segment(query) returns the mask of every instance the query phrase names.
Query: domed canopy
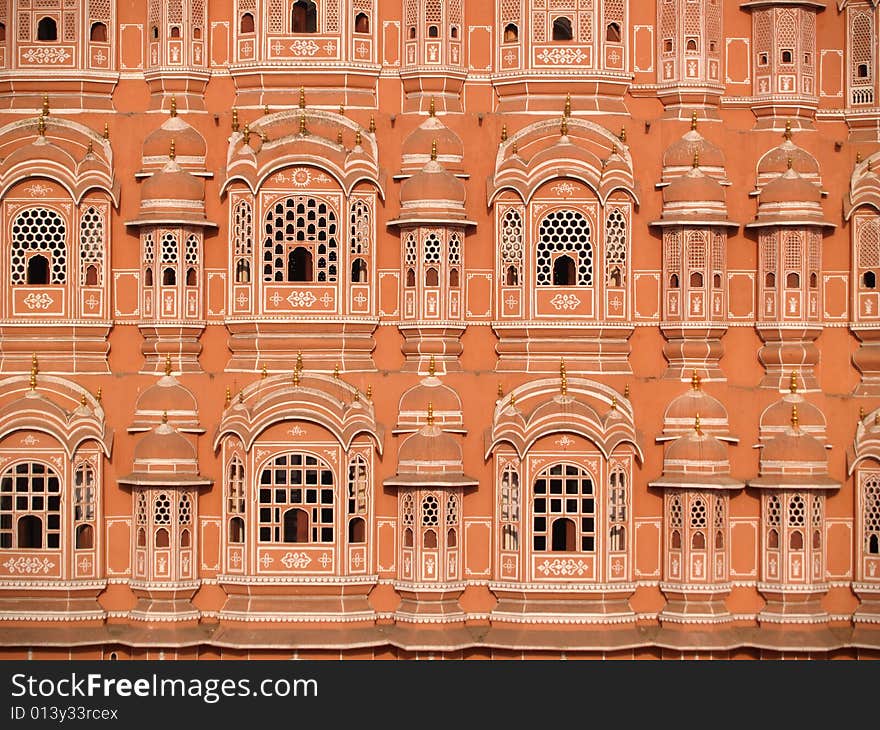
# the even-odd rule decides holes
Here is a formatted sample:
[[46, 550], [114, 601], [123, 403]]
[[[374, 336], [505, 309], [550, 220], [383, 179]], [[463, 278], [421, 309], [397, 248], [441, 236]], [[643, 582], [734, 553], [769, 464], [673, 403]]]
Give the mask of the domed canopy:
[[384, 481], [384, 486], [399, 487], [429, 487], [433, 486], [460, 487], [478, 486], [478, 480], [463, 474], [462, 450], [455, 438], [434, 424], [433, 411], [428, 409], [428, 423], [402, 443], [399, 450], [397, 475]]
[[398, 218], [389, 222], [389, 225], [414, 224], [442, 224], [477, 225], [474, 221], [467, 220], [465, 207], [466, 195], [464, 184], [437, 162], [436, 155], [432, 153], [432, 158], [425, 165], [420, 172], [403, 181], [400, 192], [401, 210]]
[[727, 445], [710, 434], [702, 431], [699, 419], [695, 419], [694, 424], [689, 432], [676, 439], [669, 447], [664, 458], [663, 476], [648, 485], [654, 487], [696, 487], [712, 489], [737, 489], [744, 486], [743, 482], [731, 478]]
[[118, 482], [124, 485], [208, 486], [213, 481], [202, 477], [199, 472], [197, 455], [194, 446], [182, 435], [165, 421], [153, 431], [142, 438], [136, 445], [134, 451], [133, 470], [129, 475], [119, 478]]
[[789, 167], [785, 173], [767, 184], [760, 193], [756, 222], [747, 224], [747, 228], [775, 225], [790, 226], [817, 226], [833, 228], [834, 224], [824, 220], [821, 205], [821, 192], [816, 184], [803, 178], [793, 167]]
[[696, 129], [696, 125], [692, 122], [692, 128], [684, 135], [669, 146], [664, 154], [662, 162], [664, 174], [677, 168], [685, 169], [691, 166], [696, 154], [701, 165], [710, 168], [719, 168], [723, 170], [725, 163], [725, 158], [721, 148], [703, 137]]
[[454, 389], [444, 384], [433, 373], [403, 393], [399, 403], [397, 428], [392, 433], [405, 433], [419, 430], [426, 422], [426, 415], [430, 409], [436, 422], [448, 432], [465, 433], [463, 426], [461, 399]]
[[430, 152], [432, 144], [436, 144], [437, 160], [450, 172], [457, 175], [463, 173], [463, 162], [464, 148], [461, 139], [432, 114], [404, 139], [402, 147], [402, 174], [415, 174], [430, 160]]
[[203, 180], [195, 177], [184, 169], [172, 157], [159, 172], [153, 175], [143, 183], [139, 216], [126, 225], [194, 225], [202, 227], [218, 227], [215, 223], [208, 221], [205, 214], [205, 185]]
[[175, 428], [184, 433], [204, 433], [205, 429], [200, 427], [198, 417], [198, 406], [195, 396], [167, 371], [168, 373], [142, 392], [137, 400], [134, 421], [128, 429], [129, 434], [152, 430], [165, 415]]
[[191, 172], [205, 172], [207, 144], [200, 133], [180, 117], [176, 115], [176, 109], [172, 108], [172, 114], [160, 127], [149, 134], [144, 141], [142, 152], [142, 175], [160, 170], [168, 161], [170, 148], [173, 142], [175, 148], [178, 164]]
[[701, 167], [694, 165], [688, 172], [673, 179], [669, 185], [664, 187], [662, 193], [663, 205], [661, 220], [653, 222], [652, 225], [703, 225], [707, 224], [727, 226], [737, 228], [737, 224], [728, 221], [724, 190], [718, 181], [705, 174]]
[[700, 418], [701, 430], [705, 433], [710, 434], [723, 441], [736, 443], [737, 439], [729, 435], [729, 423], [727, 410], [720, 401], [703, 390], [699, 377], [695, 373], [689, 390], [673, 399], [664, 413], [663, 428], [663, 435], [657, 438], [657, 442], [667, 441], [692, 432], [696, 419]]

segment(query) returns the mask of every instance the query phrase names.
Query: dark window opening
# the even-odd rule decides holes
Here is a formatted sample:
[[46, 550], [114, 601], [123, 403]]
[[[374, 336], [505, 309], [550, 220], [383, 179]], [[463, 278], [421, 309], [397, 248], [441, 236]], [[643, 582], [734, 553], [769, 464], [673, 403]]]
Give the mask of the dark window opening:
[[774, 529], [770, 529], [768, 536], [768, 548], [773, 549], [779, 549], [779, 537], [778, 532]]
[[446, 544], [447, 548], [453, 548], [457, 547], [457, 534], [454, 528], [450, 528], [447, 533]]
[[575, 524], [573, 520], [566, 518], [558, 518], [552, 524], [551, 551], [564, 551], [568, 552], [576, 550], [576, 537]]
[[874, 289], [876, 288], [876, 273], [873, 271], [865, 271], [862, 276], [862, 284], [863, 288]]
[[361, 12], [356, 15], [354, 24], [356, 33], [370, 33], [370, 23], [369, 18], [366, 14]]
[[765, 276], [765, 287], [770, 288], [775, 287], [776, 283], [776, 278], [774, 272], [767, 272]]
[[439, 38], [439, 27], [436, 25], [430, 25], [428, 28], [428, 38]]
[[137, 534], [137, 547], [142, 547], [140, 548], [146, 547], [146, 533], [144, 528], [139, 528]]
[[0, 23], [0, 42], [5, 41], [6, 39], [6, 30], [5, 23]]
[[77, 526], [75, 536], [75, 545], [76, 549], [89, 549], [93, 548], [94, 544], [93, 529], [91, 525], [84, 524]]
[[413, 531], [411, 528], [407, 528], [404, 532], [403, 539], [403, 546], [411, 548], [413, 547]]
[[722, 278], [720, 273], [713, 274], [712, 285], [714, 289], [720, 289], [722, 285]]
[[677, 550], [681, 550], [681, 533], [677, 530], [673, 530], [671, 537], [671, 548]]
[[170, 535], [168, 531], [164, 528], [159, 528], [155, 533], [155, 546], [158, 548], [166, 548], [170, 547]]
[[352, 283], [367, 283], [368, 279], [368, 274], [367, 265], [364, 259], [360, 258], [356, 258], [352, 263], [351, 270], [351, 279]]
[[429, 529], [424, 532], [423, 537], [423, 544], [424, 548], [429, 549], [436, 549], [438, 546], [438, 542], [436, 530]]
[[162, 286], [171, 286], [176, 285], [176, 272], [174, 268], [170, 267], [166, 267], [163, 271], [162, 278]]
[[868, 544], [868, 554], [880, 554], [880, 538], [877, 534], [873, 534], [869, 537]]
[[704, 280], [701, 272], [695, 271], [690, 274], [689, 283], [691, 287], [698, 288], [702, 288]]
[[450, 27], [450, 36], [453, 40], [458, 38], [458, 27], [454, 25]]
[[411, 288], [416, 286], [415, 279], [415, 272], [413, 268], [408, 268], [406, 274], [406, 287]]
[[317, 33], [317, 8], [314, 2], [303, 0], [299, 0], [292, 6], [291, 23], [291, 31], [294, 33]]
[[694, 550], [704, 550], [706, 546], [705, 534], [701, 531], [697, 531], [692, 535], [691, 548]]
[[21, 549], [43, 549], [42, 526], [42, 522], [39, 517], [32, 515], [26, 515], [19, 518], [18, 525], [18, 543], [17, 547]]
[[145, 271], [144, 282], [145, 286], [150, 287], [153, 285], [153, 273], [152, 268], [147, 268]]
[[416, 37], [416, 27], [412, 26], [410, 26], [409, 31], [409, 39], [415, 39]]
[[188, 529], [184, 529], [181, 533], [180, 538], [180, 546], [185, 548], [191, 546], [191, 534]]
[[308, 515], [304, 509], [292, 508], [286, 511], [283, 516], [283, 542], [288, 543], [304, 543], [309, 541], [309, 522]]
[[85, 273], [85, 285], [90, 286], [96, 286], [98, 283], [98, 270], [96, 266], [92, 264], [87, 266]]
[[518, 285], [518, 269], [514, 266], [508, 266], [506, 274], [506, 284], [512, 286]]
[[821, 545], [821, 536], [819, 531], [815, 530], [813, 534], [812, 547], [815, 551], [816, 550], [820, 549]]
[[237, 283], [250, 283], [250, 269], [249, 262], [245, 260], [239, 260], [236, 265], [236, 270], [235, 274]]
[[191, 287], [197, 286], [197, 277], [196, 270], [191, 267], [187, 269], [186, 280], [186, 286]]
[[313, 257], [311, 252], [307, 249], [303, 247], [297, 247], [288, 254], [288, 274], [287, 279], [291, 282], [313, 282]]
[[561, 255], [553, 262], [553, 286], [573, 286], [576, 282], [576, 268], [574, 260], [569, 255]]
[[171, 30], [170, 31], [170, 37], [173, 39], [179, 39], [180, 37], [180, 30], [179, 26], [172, 26]]
[[39, 20], [37, 31], [37, 41], [57, 41], [57, 23], [53, 18], [45, 17]]
[[515, 42], [519, 41], [518, 40], [518, 28], [516, 24], [510, 23], [504, 27], [503, 41], [506, 43]]
[[30, 257], [27, 262], [26, 283], [33, 285], [49, 285], [49, 262], [47, 257], [39, 254]]
[[761, 52], [758, 57], [758, 64], [763, 66], [768, 65], [769, 61], [769, 55], [765, 52]]
[[555, 19], [553, 22], [552, 33], [552, 41], [571, 41], [573, 37], [572, 26], [571, 20], [567, 17], [563, 16]]
[[717, 44], [715, 40], [709, 42], [709, 49], [710, 53], [716, 53], [717, 51]]
[[614, 287], [622, 287], [622, 272], [620, 266], [612, 266], [610, 269], [608, 274], [609, 286]]
[[621, 27], [618, 23], [611, 22], [606, 26], [606, 41], [609, 42], [620, 43], [622, 38]]
[[459, 287], [459, 271], [456, 267], [449, 270], [449, 287]]
[[789, 541], [789, 548], [792, 550], [802, 550], [804, 546], [804, 542], [803, 535], [799, 530], [796, 530], [791, 533]]
[[197, 40], [201, 39], [201, 28], [197, 26], [195, 28], [194, 26], [192, 33], [193, 39]]
[[793, 54], [792, 50], [786, 49], [781, 51], [781, 62], [784, 64], [791, 64], [793, 61]]
[[722, 550], [724, 547], [724, 537], [723, 532], [719, 530], [716, 532], [715, 541], [715, 550]]
[[809, 276], [809, 287], [812, 289], [818, 288], [818, 278], [816, 272], [811, 272]]
[[366, 542], [366, 528], [364, 518], [357, 517], [350, 520], [349, 523], [349, 544], [362, 544]]
[[680, 287], [679, 275], [674, 273], [670, 275], [669, 284], [670, 288], [675, 289], [681, 288]]
[[673, 40], [671, 39], [665, 39], [663, 43], [663, 53], [672, 53], [674, 49]]
[[153, 25], [151, 29], [150, 35], [153, 40], [158, 40], [159, 36], [159, 31], [158, 26]]
[[96, 22], [92, 24], [90, 31], [90, 40], [96, 42], [105, 42], [108, 40], [107, 35], [107, 27], [104, 23]]
[[437, 268], [433, 267], [426, 268], [425, 277], [425, 286], [435, 287], [439, 286], [439, 273]]
[[857, 74], [856, 74], [858, 78], [868, 78], [868, 64], [862, 63], [863, 64], [858, 64], [857, 69]]
[[236, 544], [243, 544], [245, 532], [244, 520], [240, 517], [233, 517], [229, 523], [229, 542]]
[[240, 33], [254, 33], [255, 27], [254, 16], [250, 13], [246, 13], [241, 16], [240, 23]]
[[691, 38], [687, 40], [686, 45], [686, 52], [697, 52], [698, 50], [697, 43], [696, 39]]
[[795, 272], [789, 272], [786, 276], [786, 288], [798, 288], [800, 285], [800, 277], [799, 273]]

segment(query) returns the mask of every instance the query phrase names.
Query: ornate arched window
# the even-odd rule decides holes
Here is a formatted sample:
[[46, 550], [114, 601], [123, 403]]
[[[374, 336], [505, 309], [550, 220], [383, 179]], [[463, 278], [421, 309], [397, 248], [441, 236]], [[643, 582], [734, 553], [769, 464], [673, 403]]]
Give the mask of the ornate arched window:
[[869, 473], [864, 476], [862, 481], [863, 499], [863, 511], [862, 515], [863, 533], [863, 551], [869, 555], [880, 555], [880, 473]]
[[[23, 209], [13, 220], [11, 231], [11, 281], [13, 285], [30, 284], [65, 284], [67, 277], [67, 256], [66, 227], [64, 219], [55, 210], [41, 207]], [[31, 264], [31, 260], [36, 258], [39, 264]]]
[[511, 465], [506, 465], [503, 470], [501, 477], [500, 502], [501, 530], [501, 549], [514, 551], [519, 548], [520, 491], [519, 475], [516, 469]]
[[349, 463], [348, 473], [347, 498], [348, 540], [350, 544], [357, 544], [366, 542], [366, 525], [369, 485], [369, 472], [366, 459], [360, 455], [356, 455]]
[[533, 489], [532, 518], [533, 548], [534, 552], [560, 551], [583, 552], [594, 552], [596, 547], [596, 512], [594, 482], [589, 472], [580, 465], [557, 463], [542, 470], [534, 480]]
[[285, 543], [289, 542], [334, 543], [334, 498], [335, 480], [333, 471], [326, 462], [311, 454], [296, 452], [277, 455], [262, 469], [258, 481], [259, 532], [258, 536], [260, 543]]
[[265, 217], [265, 237], [263, 243], [263, 281], [268, 282], [336, 282], [338, 270], [338, 228], [336, 212], [327, 201], [313, 197], [297, 196], [279, 199], [268, 211]]
[[61, 544], [62, 507], [61, 498], [61, 481], [57, 473], [49, 466], [40, 462], [21, 462], [7, 469], [0, 478], [0, 548], [26, 549], [30, 550], [57, 549]]
[[80, 285], [85, 286], [99, 286], [103, 284], [104, 268], [105, 236], [105, 225], [103, 213], [94, 207], [89, 207], [82, 215], [80, 222]]
[[502, 271], [502, 279], [505, 285], [518, 286], [522, 280], [523, 250], [523, 242], [524, 228], [522, 214], [515, 208], [508, 208], [501, 217], [501, 234], [500, 238]]
[[[569, 209], [560, 209], [551, 212], [543, 218], [539, 226], [539, 236], [536, 249], [536, 282], [538, 286], [564, 285], [581, 286], [591, 286], [593, 282], [593, 250], [591, 240], [591, 231], [589, 222], [580, 212]], [[563, 277], [570, 276], [572, 280], [563, 284], [557, 283]], [[555, 263], [562, 258], [562, 264]]]
[[245, 540], [245, 524], [247, 500], [246, 495], [244, 466], [240, 458], [236, 455], [229, 464], [227, 475], [227, 495], [228, 537], [229, 543], [242, 544]]

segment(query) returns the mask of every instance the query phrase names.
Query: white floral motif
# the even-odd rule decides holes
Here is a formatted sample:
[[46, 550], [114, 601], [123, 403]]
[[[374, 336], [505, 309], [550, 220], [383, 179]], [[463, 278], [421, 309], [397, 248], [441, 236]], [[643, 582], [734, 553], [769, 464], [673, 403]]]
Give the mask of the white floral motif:
[[293, 54], [301, 56], [302, 55], [313, 56], [318, 52], [319, 48], [315, 42], [311, 40], [306, 41], [300, 40], [296, 40], [290, 45], [290, 49]]
[[32, 310], [37, 309], [47, 309], [54, 303], [54, 299], [48, 294], [44, 292], [37, 293], [31, 292], [23, 301], [28, 308]]
[[66, 48], [57, 48], [43, 47], [41, 48], [31, 48], [23, 54], [23, 59], [30, 63], [47, 64], [58, 64], [67, 62], [72, 57]]
[[291, 183], [297, 187], [306, 187], [311, 181], [312, 177], [310, 171], [304, 168], [296, 168], [293, 172], [291, 178]]
[[557, 195], [564, 196], [570, 196], [577, 191], [577, 187], [571, 183], [567, 181], [560, 183], [553, 186], [551, 188]]
[[52, 191], [51, 187], [43, 185], [39, 183], [35, 183], [25, 188], [26, 191], [33, 197], [44, 197], [48, 193]]
[[312, 307], [317, 300], [314, 294], [309, 291], [304, 292], [294, 291], [287, 297], [287, 301], [294, 307]]
[[579, 49], [570, 49], [555, 48], [551, 49], [544, 49], [537, 55], [537, 59], [545, 63], [557, 65], [562, 64], [578, 64], [583, 62], [588, 57]]
[[307, 567], [311, 562], [311, 558], [305, 553], [301, 553], [287, 552], [281, 559], [282, 564], [289, 569], [302, 569]]
[[563, 294], [559, 293], [550, 300], [550, 303], [557, 311], [562, 310], [572, 310], [577, 308], [581, 303], [580, 299], [575, 294]]
[[545, 562], [538, 567], [538, 571], [545, 575], [552, 575], [556, 577], [563, 576], [580, 576], [590, 573], [590, 564], [583, 560], [565, 559], [556, 559]]
[[21, 556], [7, 559], [3, 564], [9, 573], [16, 573], [16, 572], [28, 574], [48, 573], [55, 567], [55, 563], [47, 558], [28, 557]]

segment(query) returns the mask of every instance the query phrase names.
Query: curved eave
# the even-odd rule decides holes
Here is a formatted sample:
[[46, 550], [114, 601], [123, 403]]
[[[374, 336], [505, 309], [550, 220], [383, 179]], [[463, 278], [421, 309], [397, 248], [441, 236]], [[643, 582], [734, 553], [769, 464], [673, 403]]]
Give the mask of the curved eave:
[[817, 221], [814, 219], [809, 219], [801, 220], [784, 218], [786, 219], [757, 221], [751, 223], [745, 224], [744, 229], [753, 229], [773, 227], [802, 227], [806, 226], [813, 227], [819, 227], [829, 229], [835, 229], [837, 225], [827, 221]]
[[880, 212], [880, 190], [873, 190], [866, 192], [862, 192], [852, 196], [848, 193], [844, 196], [843, 205], [844, 220], [848, 222], [854, 211], [860, 207], [871, 207], [876, 211]]
[[681, 475], [663, 476], [648, 483], [648, 487], [665, 488], [685, 487], [693, 489], [726, 490], [737, 490], [745, 487], [745, 482], [726, 476], [717, 476], [693, 474], [689, 475]]
[[439, 216], [423, 216], [425, 217], [402, 218], [392, 219], [385, 224], [390, 227], [398, 227], [428, 225], [455, 226], [468, 227], [476, 227], [478, 222], [468, 219], [458, 219], [446, 218]]
[[816, 475], [806, 475], [802, 476], [792, 475], [769, 475], [748, 480], [745, 486], [761, 489], [782, 489], [789, 488], [822, 490], [827, 489], [839, 489], [842, 483], [828, 476]]
[[21, 160], [7, 170], [0, 164], [0, 200], [4, 199], [11, 188], [24, 180], [41, 178], [50, 180], [62, 186], [78, 206], [86, 194], [95, 189], [103, 191], [111, 198], [114, 208], [119, 209], [120, 184], [114, 176], [98, 175], [90, 173], [85, 176], [80, 176], [54, 161], [34, 160]]
[[126, 221], [123, 225], [135, 227], [141, 227], [161, 225], [166, 225], [185, 226], [207, 228], [219, 228], [219, 224], [206, 220], [197, 221], [184, 218], [176, 218], [170, 216], [166, 218], [146, 219], [137, 219]]
[[723, 227], [738, 230], [742, 225], [728, 220], [693, 219], [691, 218], [681, 218], [679, 219], [662, 219], [650, 222], [649, 226], [663, 227], [672, 226], [687, 226], [710, 227]]
[[357, 164], [344, 168], [334, 165], [326, 158], [317, 159], [312, 156], [290, 155], [273, 159], [259, 166], [254, 158], [247, 159], [243, 158], [235, 160], [228, 165], [226, 175], [220, 187], [219, 195], [224, 195], [235, 181], [243, 183], [252, 194], [256, 194], [270, 176], [284, 169], [297, 166], [309, 167], [326, 173], [332, 177], [347, 195], [351, 194], [355, 186], [362, 181], [375, 186], [381, 199], [385, 200], [385, 174], [378, 167], [365, 169], [364, 164]]
[[546, 424], [540, 429], [528, 429], [524, 432], [512, 429], [507, 430], [493, 431], [487, 440], [487, 445], [483, 460], [488, 460], [495, 449], [502, 443], [508, 443], [513, 447], [522, 460], [536, 442], [536, 441], [545, 436], [558, 433], [570, 433], [581, 436], [595, 445], [607, 460], [621, 444], [629, 443], [633, 448], [639, 462], [642, 463], [644, 459], [642, 451], [634, 433], [630, 432], [620, 433], [599, 434], [593, 429], [587, 428], [586, 424], [574, 421], [566, 423]]
[[383, 487], [425, 487], [450, 488], [459, 487], [463, 488], [479, 486], [479, 480], [465, 474], [451, 473], [426, 473], [422, 474], [400, 474], [383, 480]]
[[510, 190], [517, 194], [523, 203], [529, 203], [540, 187], [550, 181], [560, 179], [570, 179], [580, 181], [596, 194], [603, 206], [614, 192], [620, 191], [631, 196], [636, 204], [640, 204], [633, 179], [627, 178], [615, 184], [608, 184], [609, 179], [604, 180], [598, 170], [586, 166], [579, 168], [561, 166], [557, 165], [547, 170], [548, 165], [536, 170], [531, 170], [525, 175], [518, 171], [503, 172], [499, 175], [487, 180], [487, 207], [491, 208], [499, 194], [505, 190]]
[[134, 472], [117, 479], [117, 483], [123, 486], [157, 486], [180, 487], [210, 487], [215, 481], [200, 475], [148, 473], [144, 472]]
[[[58, 419], [47, 419], [45, 413], [38, 413], [30, 412], [5, 419], [3, 425], [0, 429], [0, 440], [18, 431], [33, 431], [42, 433], [54, 439], [63, 446], [68, 457], [72, 458], [81, 445], [88, 441], [94, 441], [99, 444], [104, 455], [110, 459], [112, 447], [112, 432], [108, 433], [104, 430], [92, 425], [80, 425], [70, 429], [67, 423]], [[34, 415], [43, 416], [38, 422], [34, 420]]]
[[824, 11], [826, 7], [824, 3], [813, 0], [750, 0], [747, 2], [739, 4], [741, 9], [746, 9], [781, 6], [799, 6], [812, 8], [818, 12]]

